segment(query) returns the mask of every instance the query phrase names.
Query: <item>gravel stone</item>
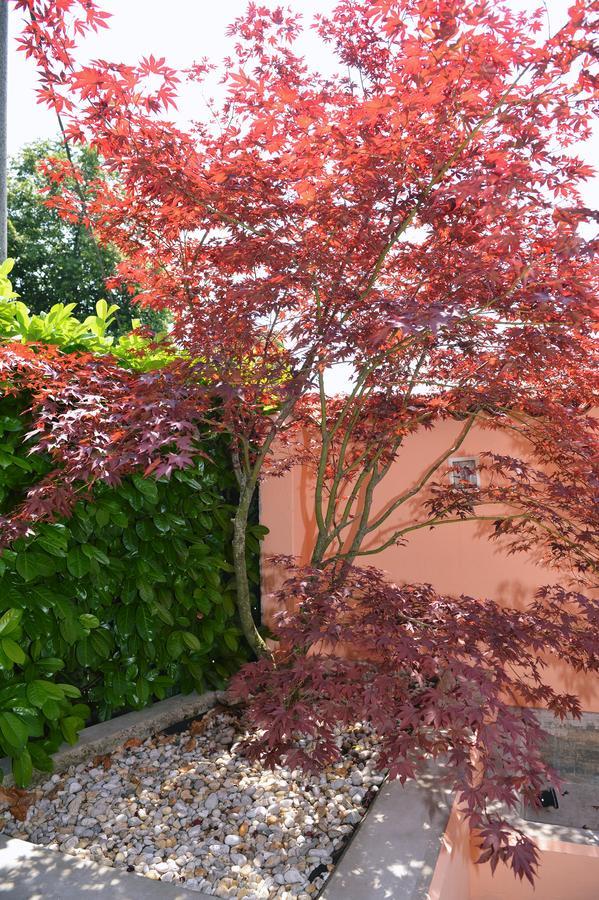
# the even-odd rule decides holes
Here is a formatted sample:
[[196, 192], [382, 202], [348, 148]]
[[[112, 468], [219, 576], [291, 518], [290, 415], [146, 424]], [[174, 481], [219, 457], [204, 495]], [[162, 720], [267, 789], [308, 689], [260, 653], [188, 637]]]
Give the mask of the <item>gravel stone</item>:
[[[337, 734], [341, 758], [320, 774], [312, 776], [280, 766], [271, 772], [243, 756], [237, 743], [245, 736], [232, 712], [216, 710], [208, 713], [198, 734], [155, 735], [137, 746], [118, 749], [111, 754], [108, 768], [87, 763], [71, 767], [66, 773], [52, 775], [38, 790], [24, 822], [15, 821], [8, 812], [0, 814], [0, 831], [63, 852], [70, 852], [106, 865], [126, 868], [148, 878], [177, 884], [189, 891], [242, 900], [313, 900], [332, 870], [332, 861], [365, 813], [363, 802], [367, 792], [377, 790], [384, 777], [375, 765], [376, 737], [359, 724]], [[322, 863], [328, 870], [310, 882], [309, 875]]]
[[204, 804], [205, 808], [210, 811], [215, 809], [218, 806], [219, 802], [218, 798], [216, 794], [212, 794], [205, 800]]

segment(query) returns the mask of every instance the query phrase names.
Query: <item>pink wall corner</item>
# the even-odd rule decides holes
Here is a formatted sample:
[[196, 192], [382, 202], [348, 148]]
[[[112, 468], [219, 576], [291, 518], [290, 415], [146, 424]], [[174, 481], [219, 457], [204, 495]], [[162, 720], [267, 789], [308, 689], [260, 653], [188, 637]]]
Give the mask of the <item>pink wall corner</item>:
[[599, 900], [599, 846], [565, 842], [546, 836], [536, 838], [540, 851], [540, 865], [534, 887], [526, 880], [518, 880], [506, 866], [499, 865], [493, 874], [489, 866], [475, 864], [476, 852], [466, 824], [454, 806], [444, 834], [443, 842], [427, 894], [427, 900], [511, 900]]
[[471, 864], [470, 837], [469, 832], [456, 810], [454, 805], [447, 824], [438, 858], [429, 887], [426, 900], [470, 900], [470, 874]]

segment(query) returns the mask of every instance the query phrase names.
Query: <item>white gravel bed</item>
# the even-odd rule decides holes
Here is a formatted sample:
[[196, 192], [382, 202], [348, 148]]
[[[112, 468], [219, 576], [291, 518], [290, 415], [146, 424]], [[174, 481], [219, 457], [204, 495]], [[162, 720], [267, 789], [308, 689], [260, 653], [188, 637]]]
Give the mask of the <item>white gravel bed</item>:
[[0, 812], [0, 829], [6, 834], [112, 866], [119, 866], [157, 880], [176, 883], [189, 889], [237, 900], [309, 900], [318, 892], [333, 867], [333, 861], [362, 817], [367, 803], [384, 778], [374, 767], [375, 740], [358, 725], [338, 736], [344, 751], [343, 760], [316, 777], [282, 767], [270, 770], [249, 761], [236, 751], [241, 735], [237, 718], [231, 712], [215, 710], [180, 734], [130, 741], [109, 756], [70, 768], [66, 773], [53, 775], [37, 790], [24, 822]]

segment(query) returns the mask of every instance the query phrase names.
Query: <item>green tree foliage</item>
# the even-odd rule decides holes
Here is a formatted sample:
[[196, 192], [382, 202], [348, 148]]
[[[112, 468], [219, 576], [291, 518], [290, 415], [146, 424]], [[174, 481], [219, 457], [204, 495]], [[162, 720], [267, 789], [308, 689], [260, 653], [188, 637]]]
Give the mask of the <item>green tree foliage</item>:
[[[117, 712], [141, 707], [175, 692], [220, 687], [248, 656], [237, 618], [231, 548], [231, 533], [237, 490], [222, 435], [206, 433], [202, 450], [205, 456], [167, 480], [132, 475], [116, 488], [101, 484], [86, 492], [69, 520], [44, 524], [0, 555], [0, 755], [9, 755], [17, 784], [27, 785], [34, 769], [51, 771], [51, 755], [64, 739], [74, 744], [87, 719], [107, 719]], [[0, 266], [0, 341], [51, 342], [67, 352], [113, 353], [122, 365], [142, 372], [171, 360], [174, 352], [165, 336], [151, 344], [141, 333], [123, 336], [116, 340], [107, 334], [116, 310], [99, 300], [94, 314], [79, 322], [68, 305], [55, 304], [47, 314], [32, 315], [26, 305], [15, 298], [10, 280], [11, 260]], [[0, 515], [15, 507], [26, 490], [48, 472], [51, 463], [40, 454], [30, 454], [28, 395], [6, 392], [0, 396]], [[254, 590], [257, 594], [259, 540], [263, 529], [254, 523], [248, 536], [248, 563]]]
[[[61, 141], [40, 141], [24, 147], [10, 162], [8, 177], [8, 254], [17, 260], [17, 270], [14, 276], [14, 287], [18, 294], [26, 299], [30, 309], [36, 313], [48, 310], [58, 301], [77, 304], [79, 313], [94, 313], [96, 302], [108, 296], [104, 281], [113, 275], [119, 259], [118, 251], [109, 246], [99, 246], [81, 221], [68, 222], [62, 219], [56, 210], [46, 205], [45, 199], [56, 190], [39, 166], [48, 157], [66, 157]], [[164, 324], [164, 317], [153, 311], [139, 309], [124, 290], [110, 291], [110, 299], [118, 304], [119, 310], [113, 326], [117, 334], [129, 331], [132, 317], [138, 317], [146, 325], [160, 331]], [[80, 188], [84, 195], [90, 195], [93, 182], [101, 173], [96, 152], [84, 147], [71, 149], [76, 166], [82, 176]]]
[[141, 320], [131, 320], [134, 330], [115, 338], [113, 331], [118, 308], [116, 304], [109, 304], [103, 299], [96, 302], [94, 313], [80, 321], [73, 313], [76, 304], [55, 303], [48, 312], [33, 314], [28, 306], [20, 301], [9, 278], [14, 265], [14, 259], [7, 259], [0, 267], [0, 341], [18, 341], [22, 343], [41, 343], [59, 346], [64, 353], [83, 351], [101, 355], [109, 353], [127, 368], [137, 371], [146, 371], [164, 366], [175, 358], [175, 352], [164, 331], [151, 335], [145, 329], [137, 330]]

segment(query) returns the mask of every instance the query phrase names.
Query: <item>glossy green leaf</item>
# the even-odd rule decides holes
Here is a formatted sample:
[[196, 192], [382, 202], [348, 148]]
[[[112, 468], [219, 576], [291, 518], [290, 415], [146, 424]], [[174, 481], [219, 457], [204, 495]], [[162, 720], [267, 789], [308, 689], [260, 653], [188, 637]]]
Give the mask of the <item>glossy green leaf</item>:
[[174, 622], [174, 618], [172, 614], [169, 609], [165, 606], [161, 604], [154, 604], [154, 611], [160, 620], [167, 625], [173, 626]]
[[43, 772], [51, 772], [53, 769], [52, 759], [44, 749], [38, 743], [30, 743], [28, 748], [32, 761], [34, 767]]
[[88, 639], [91, 646], [98, 656], [102, 659], [108, 658], [110, 656], [112, 645], [110, 637], [105, 629], [96, 629], [91, 632]]
[[177, 631], [171, 633], [168, 638], [166, 644], [167, 651], [171, 658], [176, 659], [181, 655], [184, 649], [183, 639], [181, 632]]
[[60, 720], [60, 727], [63, 735], [68, 744], [73, 745], [77, 743], [79, 731], [84, 727], [84, 721], [78, 717], [74, 716], [68, 716]]
[[81, 696], [81, 692], [79, 688], [71, 684], [64, 683], [60, 683], [55, 686], [60, 689], [65, 697], [72, 698], [78, 698]]
[[58, 720], [61, 714], [61, 709], [60, 705], [57, 701], [52, 699], [48, 699], [44, 704], [42, 708], [43, 714], [49, 719], [53, 721]]
[[70, 574], [77, 579], [82, 578], [90, 572], [90, 560], [83, 552], [80, 546], [75, 546], [67, 553], [67, 567]]
[[16, 570], [24, 581], [28, 582], [41, 577], [46, 577], [52, 574], [57, 570], [53, 558], [44, 553], [29, 548], [25, 551], [18, 553], [16, 561]]
[[86, 543], [81, 546], [81, 550], [84, 555], [88, 557], [88, 559], [97, 561], [101, 565], [109, 566], [110, 561], [106, 553], [99, 548], [91, 544]]
[[150, 478], [145, 478], [140, 475], [134, 475], [132, 479], [137, 489], [143, 496], [146, 500], [153, 504], [157, 502], [158, 498], [158, 488], [154, 479]]
[[52, 682], [39, 679], [35, 679], [27, 685], [27, 697], [34, 706], [40, 706], [49, 699], [60, 700], [64, 699], [64, 693], [62, 688]]
[[23, 665], [27, 659], [26, 655], [20, 646], [15, 641], [10, 638], [2, 638], [0, 641], [0, 645], [3, 651], [10, 660], [19, 665]]
[[0, 636], [7, 636], [14, 633], [18, 628], [23, 615], [23, 610], [11, 608], [4, 613], [0, 618]]
[[193, 633], [185, 631], [186, 632], [182, 632], [182, 639], [184, 643], [190, 650], [198, 652], [201, 651], [202, 647], [201, 643], [197, 637]]
[[20, 754], [12, 759], [12, 772], [17, 786], [22, 788], [29, 786], [33, 772], [33, 765], [31, 755], [25, 748]]
[[8, 749], [12, 749], [20, 752], [24, 749], [28, 735], [27, 728], [19, 718], [13, 713], [5, 711], [0, 713], [0, 736], [4, 741]]
[[152, 631], [152, 617], [146, 607], [142, 605], [140, 605], [137, 611], [136, 618], [136, 629], [141, 638], [148, 641], [151, 637]]
[[116, 622], [117, 630], [121, 638], [127, 638], [134, 632], [136, 620], [136, 608], [134, 604], [128, 604], [118, 609], [116, 615]]
[[224, 641], [231, 651], [235, 652], [238, 650], [239, 642], [237, 633], [232, 631], [225, 631], [223, 635]]

